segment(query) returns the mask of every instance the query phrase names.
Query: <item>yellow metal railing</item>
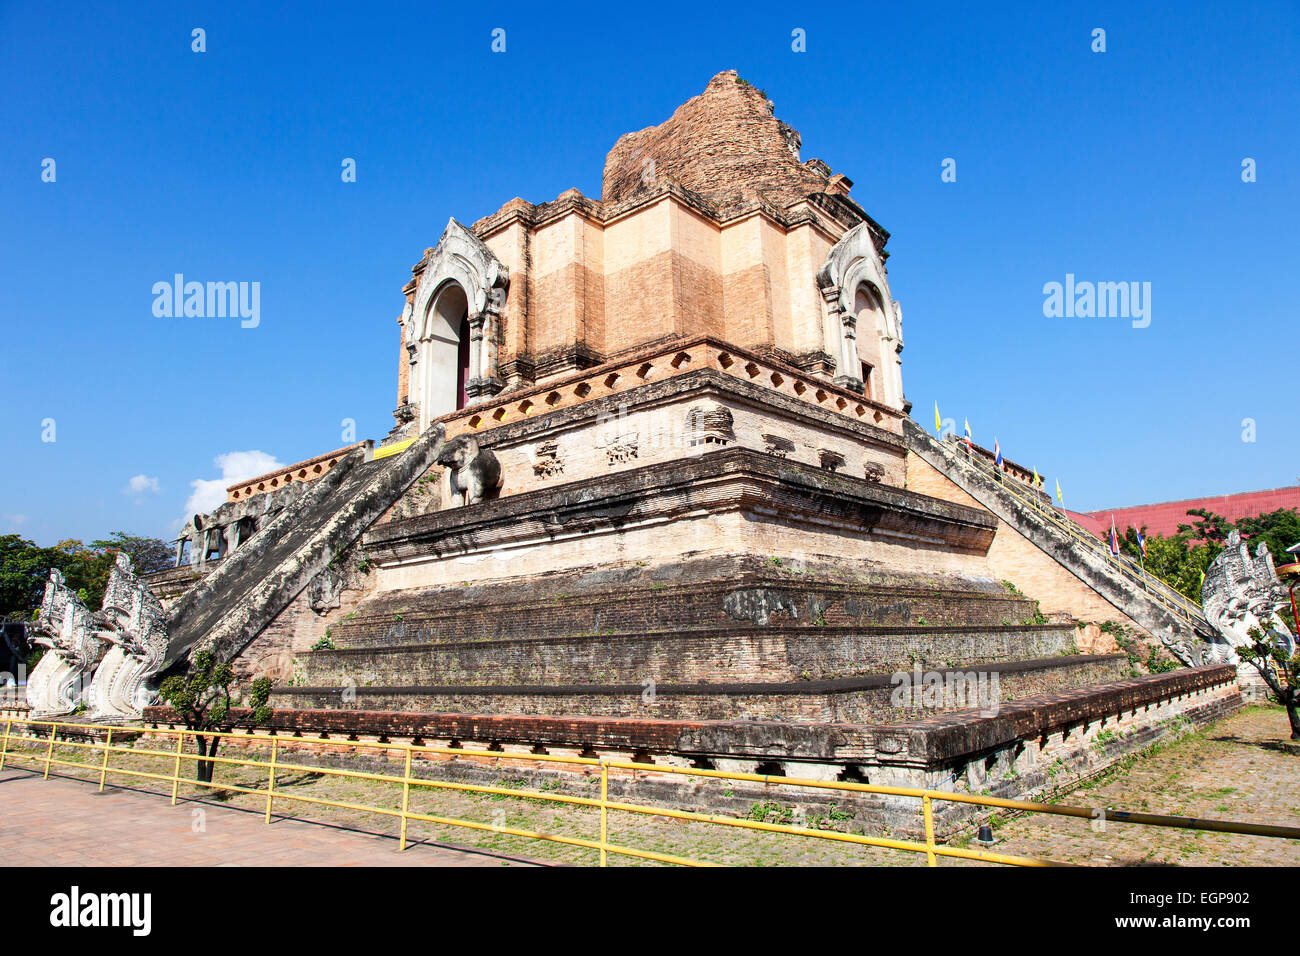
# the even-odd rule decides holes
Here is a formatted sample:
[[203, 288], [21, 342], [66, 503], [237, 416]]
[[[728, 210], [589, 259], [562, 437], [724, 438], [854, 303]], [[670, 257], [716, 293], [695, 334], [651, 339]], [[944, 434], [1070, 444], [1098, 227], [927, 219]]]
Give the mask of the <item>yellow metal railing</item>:
[[[945, 857], [1021, 866], [1055, 866], [1052, 861], [945, 845], [936, 840], [933, 813], [934, 802], [962, 803], [982, 807], [1096, 819], [1099, 812], [1091, 808], [1049, 804], [935, 790], [654, 765], [624, 760], [531, 753], [526, 754], [386, 742], [346, 741], [315, 737], [292, 737], [293, 744], [402, 753], [402, 776], [297, 762], [281, 762], [281, 736], [248, 732], [217, 733], [167, 728], [123, 727], [8, 718], [0, 746], [0, 771], [7, 762], [28, 762], [48, 779], [52, 766], [98, 771], [101, 792], [109, 773], [171, 784], [171, 804], [177, 803], [183, 761], [206, 761], [212, 765], [267, 769], [265, 790], [225, 782], [185, 780], [195, 786], [265, 797], [264, 817], [270, 824], [275, 802], [288, 801], [400, 818], [399, 849], [408, 847], [408, 823], [416, 821], [559, 843], [596, 851], [603, 867], [611, 854], [671, 864], [708, 866], [716, 864], [609, 842], [608, 820], [611, 811], [925, 854], [930, 867]], [[671, 774], [815, 790], [918, 798], [924, 826], [923, 843], [609, 800], [609, 770]], [[599, 809], [599, 829], [595, 840], [411, 811], [409, 798], [416, 787], [555, 803]], [[419, 754], [575, 765], [599, 772], [600, 798], [424, 778], [412, 775], [412, 757]], [[324, 799], [276, 789], [276, 771], [288, 770], [401, 785], [401, 808], [397, 809]], [[1106, 821], [1300, 840], [1300, 828], [1109, 810], [1105, 812]], [[185, 739], [200, 736], [270, 744], [269, 761], [186, 753]], [[154, 757], [172, 761], [172, 773], [162, 774], [110, 765], [112, 754]], [[112, 744], [113, 732], [176, 738], [175, 749], [155, 750]], [[60, 746], [97, 752], [97, 764], [60, 759], [53, 754], [57, 739]], [[104, 733], [103, 741], [68, 739], [68, 731]], [[13, 742], [45, 744], [44, 753], [12, 750]], [[26, 733], [14, 733], [16, 723], [24, 726]], [[44, 736], [32, 728], [46, 728]]]
[[[1077, 523], [1051, 506], [1044, 507], [1037, 494], [1027, 494], [1020, 488], [1018, 479], [1010, 478], [980, 454], [961, 455], [958, 451], [956, 457], [997, 480], [1007, 493], [1035, 512], [1072, 542], [1101, 557], [1112, 567], [1132, 581], [1142, 586], [1147, 595], [1175, 615], [1191, 623], [1205, 620], [1202, 607], [1162, 580], [1144, 569], [1132, 567], [1121, 559], [1112, 555], [1105, 544]], [[949, 439], [949, 444], [959, 448], [960, 442]]]

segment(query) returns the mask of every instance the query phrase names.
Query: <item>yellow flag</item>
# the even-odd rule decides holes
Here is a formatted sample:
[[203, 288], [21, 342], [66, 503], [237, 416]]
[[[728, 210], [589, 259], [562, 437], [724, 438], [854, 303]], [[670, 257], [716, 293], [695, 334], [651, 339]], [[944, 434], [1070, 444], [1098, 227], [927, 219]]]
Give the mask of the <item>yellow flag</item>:
[[1036, 467], [1031, 470], [1033, 470], [1033, 481], [1035, 486], [1041, 486], [1042, 480], [1036, 471]]
[[938, 404], [936, 399], [935, 406], [935, 413], [936, 435], [942, 439], [941, 429], [942, 427]]
[[1063, 502], [1063, 498], [1059, 482], [1059, 478], [1056, 481], [1056, 495], [1058, 502]]

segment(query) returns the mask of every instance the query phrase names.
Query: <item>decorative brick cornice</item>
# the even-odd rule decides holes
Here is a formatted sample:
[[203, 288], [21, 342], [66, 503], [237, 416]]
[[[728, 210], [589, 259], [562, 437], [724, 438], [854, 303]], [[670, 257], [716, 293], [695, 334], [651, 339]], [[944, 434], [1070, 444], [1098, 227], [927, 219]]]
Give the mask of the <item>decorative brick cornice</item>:
[[546, 412], [556, 411], [612, 394], [620, 394], [644, 384], [706, 368], [852, 421], [870, 424], [900, 435], [904, 413], [799, 369], [779, 359], [734, 346], [716, 337], [706, 335], [655, 343], [624, 352], [595, 367], [574, 372], [537, 385], [506, 391], [489, 401], [436, 418], [446, 426], [448, 438], [472, 430], [477, 432]]

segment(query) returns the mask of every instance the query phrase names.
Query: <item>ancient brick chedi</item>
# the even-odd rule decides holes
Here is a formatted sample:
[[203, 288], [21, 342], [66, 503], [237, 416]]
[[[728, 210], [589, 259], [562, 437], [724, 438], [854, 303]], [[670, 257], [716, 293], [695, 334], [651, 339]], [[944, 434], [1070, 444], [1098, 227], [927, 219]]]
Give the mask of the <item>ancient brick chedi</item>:
[[[900, 312], [889, 291], [884, 269], [886, 233], [848, 196], [850, 183], [817, 160], [799, 161], [799, 135], [773, 116], [771, 104], [758, 91], [723, 72], [663, 125], [621, 137], [607, 159], [602, 201], [589, 200], [574, 189], [541, 206], [515, 199], [467, 230], [454, 222], [414, 268], [402, 319], [404, 351], [399, 390], [402, 406], [418, 408], [418, 425], [455, 408], [459, 391], [478, 398], [543, 382], [652, 344], [686, 336], [710, 336], [779, 360], [898, 411], [904, 406], [898, 356], [902, 346]], [[467, 379], [462, 385], [446, 374], [459, 366]]]
[[[181, 666], [196, 646], [234, 659], [241, 674], [275, 677], [275, 719], [282, 727], [564, 753], [617, 753], [634, 759], [785, 774], [1020, 792], [1080, 773], [1160, 735], [1172, 717], [1204, 719], [1240, 702], [1233, 669], [1206, 656], [1214, 633], [1195, 604], [1115, 561], [1015, 470], [1000, 471], [974, 450], [929, 436], [910, 420], [902, 383], [903, 320], [886, 275], [888, 233], [851, 197], [852, 182], [815, 159], [802, 160], [800, 135], [776, 118], [766, 96], [726, 71], [663, 123], [620, 138], [608, 155], [600, 200], [569, 191], [542, 205], [515, 199], [469, 226], [450, 220], [402, 290], [396, 424], [390, 434], [231, 487], [229, 507], [191, 523], [176, 568], [148, 580], [165, 607], [168, 644], [157, 673]], [[1110, 636], [1121, 626], [1146, 648], [1121, 652]], [[863, 818], [892, 825], [887, 804], [862, 805]], [[1146, 675], [1154, 659], [1179, 669]], [[928, 693], [898, 693], [914, 677]], [[164, 723], [166, 710], [146, 707], [145, 718]]]

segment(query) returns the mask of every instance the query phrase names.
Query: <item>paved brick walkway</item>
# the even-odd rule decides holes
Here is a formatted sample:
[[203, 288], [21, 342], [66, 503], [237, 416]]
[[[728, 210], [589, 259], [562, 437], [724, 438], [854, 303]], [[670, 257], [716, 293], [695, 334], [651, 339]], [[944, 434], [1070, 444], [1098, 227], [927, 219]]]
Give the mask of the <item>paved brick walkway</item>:
[[469, 866], [532, 865], [529, 861], [477, 851], [421, 843], [399, 853], [397, 840], [342, 828], [277, 818], [268, 826], [260, 814], [212, 804], [181, 801], [173, 808], [168, 797], [108, 786], [101, 795], [95, 784], [54, 777], [43, 781], [40, 774], [7, 768], [0, 775], [0, 865], [109, 866], [232, 866], [255, 865], [294, 866]]
[[[1277, 707], [1253, 707], [1212, 724], [1187, 738], [1145, 754], [1126, 769], [1062, 796], [1060, 802], [1067, 804], [1300, 827], [1300, 789], [1296, 785], [1300, 756], [1276, 746], [1290, 735], [1284, 710]], [[1110, 822], [1095, 829], [1091, 821], [1048, 815], [1028, 815], [1010, 820], [997, 833], [995, 851], [1094, 866], [1300, 866], [1300, 840], [1221, 834]]]

